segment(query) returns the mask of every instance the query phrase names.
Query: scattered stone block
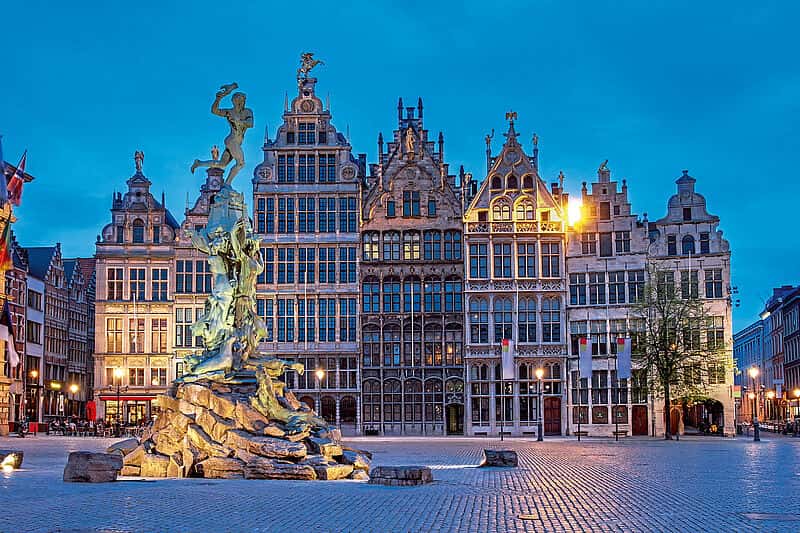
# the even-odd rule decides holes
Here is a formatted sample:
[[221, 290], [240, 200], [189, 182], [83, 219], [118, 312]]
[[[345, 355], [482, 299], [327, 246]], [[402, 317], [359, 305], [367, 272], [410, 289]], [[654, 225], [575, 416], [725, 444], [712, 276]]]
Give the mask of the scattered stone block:
[[237, 402], [234, 413], [234, 419], [242, 429], [251, 433], [258, 434], [262, 432], [270, 423], [268, 419], [245, 402]]
[[484, 458], [480, 466], [483, 467], [518, 467], [518, 457], [516, 451], [510, 450], [497, 450], [483, 449]]
[[391, 486], [411, 486], [429, 483], [433, 481], [433, 477], [430, 468], [421, 466], [377, 466], [371, 471], [369, 483]]
[[160, 478], [167, 477], [167, 467], [168, 469], [170, 459], [166, 456], [158, 454], [147, 454], [143, 459], [140, 470], [140, 475], [143, 477], [151, 477]]
[[366, 472], [367, 471], [354, 469], [350, 476], [350, 480], [351, 479], [362, 481], [369, 481], [370, 477], [368, 473]]
[[226, 432], [236, 427], [236, 423], [232, 420], [228, 420], [216, 414], [211, 410], [205, 409], [200, 409], [195, 418], [196, 423], [216, 442], [223, 442], [225, 437]]
[[140, 467], [146, 453], [143, 445], [140, 445], [126, 455], [124, 457], [123, 461], [124, 465], [129, 466], [135, 466]]
[[170, 456], [180, 449], [179, 443], [174, 440], [170, 432], [163, 430], [155, 435], [155, 449], [157, 452], [166, 456]]
[[167, 394], [157, 395], [156, 400], [160, 409], [162, 413], [169, 412], [179, 412], [179, 400]]
[[232, 450], [215, 442], [211, 438], [202, 428], [195, 424], [191, 424], [188, 428], [187, 432], [187, 436], [191, 444], [200, 451], [205, 453], [211, 457], [228, 457], [232, 454]]
[[296, 464], [264, 458], [260, 458], [250, 462], [245, 467], [243, 476], [247, 479], [283, 479], [314, 480], [318, 478], [313, 467], [309, 465]]
[[200, 475], [205, 478], [222, 479], [235, 479], [244, 477], [244, 462], [238, 459], [222, 457], [212, 457], [197, 463], [197, 470]]
[[5, 464], [10, 464], [14, 469], [18, 469], [21, 467], [24, 457], [24, 452], [21, 450], [9, 450], [5, 449], [0, 451], [0, 463]]
[[112, 482], [116, 480], [119, 473], [123, 466], [123, 457], [119, 454], [96, 453], [81, 451], [70, 453], [63, 474], [63, 481], [68, 482], [87, 482], [91, 483]]

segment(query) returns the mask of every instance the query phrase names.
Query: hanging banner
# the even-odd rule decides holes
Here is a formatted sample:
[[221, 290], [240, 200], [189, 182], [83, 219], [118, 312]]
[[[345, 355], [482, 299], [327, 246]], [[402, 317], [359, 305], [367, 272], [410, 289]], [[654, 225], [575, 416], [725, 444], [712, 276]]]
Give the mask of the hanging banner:
[[502, 380], [514, 380], [515, 378], [513, 343], [512, 339], [502, 339]]
[[580, 377], [583, 378], [591, 379], [592, 375], [592, 363], [591, 346], [587, 337], [583, 337], [579, 339], [579, 369]]
[[631, 338], [617, 338], [617, 379], [631, 379]]

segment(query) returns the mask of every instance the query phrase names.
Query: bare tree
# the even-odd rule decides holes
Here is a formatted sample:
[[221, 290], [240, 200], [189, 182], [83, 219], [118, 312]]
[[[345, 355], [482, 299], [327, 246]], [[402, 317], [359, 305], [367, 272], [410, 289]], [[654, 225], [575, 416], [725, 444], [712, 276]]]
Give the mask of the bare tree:
[[710, 327], [712, 319], [703, 301], [698, 298], [698, 281], [691, 271], [682, 271], [676, 284], [676, 275], [680, 271], [660, 269], [651, 264], [648, 268], [648, 278], [639, 300], [632, 311], [633, 317], [641, 324], [636, 336], [632, 357], [635, 366], [646, 369], [653, 396], [663, 395], [665, 419], [665, 439], [671, 440], [673, 433], [679, 429], [671, 427], [671, 408], [674, 399], [684, 403], [707, 397], [707, 388], [710, 383], [724, 380], [727, 359], [724, 343], [712, 335], [705, 334]]

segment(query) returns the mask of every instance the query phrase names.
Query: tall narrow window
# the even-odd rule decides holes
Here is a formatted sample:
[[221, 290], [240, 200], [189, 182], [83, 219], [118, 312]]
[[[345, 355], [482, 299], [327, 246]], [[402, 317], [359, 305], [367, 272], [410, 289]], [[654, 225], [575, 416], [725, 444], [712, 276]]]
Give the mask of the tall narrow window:
[[211, 292], [212, 278], [209, 263], [205, 260], [199, 260], [195, 262], [195, 293], [208, 294]]
[[570, 274], [569, 284], [570, 296], [570, 305], [586, 305], [586, 273], [577, 273], [575, 274]]
[[445, 243], [444, 258], [446, 260], [461, 260], [462, 256], [462, 252], [461, 231], [445, 231], [444, 238]]
[[542, 302], [542, 342], [560, 342], [560, 301], [556, 298], [545, 298]]
[[403, 283], [403, 311], [406, 313], [417, 313], [421, 311], [422, 287], [419, 278], [413, 277], [407, 277]]
[[362, 237], [363, 261], [375, 261], [379, 260], [379, 232], [365, 232]]
[[536, 245], [532, 242], [517, 243], [518, 275], [518, 276], [524, 278], [532, 278], [536, 277], [536, 255], [535, 253]]
[[122, 353], [123, 349], [122, 339], [123, 333], [123, 322], [122, 318], [106, 318], [106, 333], [107, 353]]
[[383, 313], [400, 313], [400, 280], [394, 277], [384, 278], [383, 285]]
[[145, 282], [146, 270], [143, 268], [131, 268], [129, 272], [130, 280], [130, 300], [141, 301], [145, 301]]
[[683, 299], [694, 299], [698, 298], [698, 272], [695, 270], [683, 270], [680, 272], [681, 282], [681, 295]]
[[615, 249], [617, 253], [630, 252], [630, 231], [616, 231], [615, 234]]
[[542, 267], [542, 277], [560, 277], [560, 243], [541, 243]]
[[442, 234], [438, 231], [432, 230], [424, 232], [424, 249], [423, 256], [426, 261], [436, 261], [441, 260], [441, 244]]
[[454, 277], [449, 277], [445, 283], [445, 312], [458, 313], [462, 312], [463, 308], [463, 284], [460, 278]]
[[123, 300], [124, 272], [123, 268], [111, 267], [107, 269], [107, 299], [112, 300]]
[[278, 155], [278, 182], [282, 183], [295, 181], [295, 159], [294, 155]]
[[709, 269], [705, 271], [705, 298], [723, 298], [722, 283], [722, 269]]
[[426, 313], [442, 313], [442, 284], [440, 280], [436, 279], [427, 279], [424, 284], [424, 309]]
[[151, 319], [151, 347], [152, 353], [167, 353], [167, 318], [161, 319]]
[[406, 231], [403, 235], [403, 260], [420, 260], [420, 237], [419, 232], [413, 231]]
[[600, 257], [610, 257], [613, 255], [612, 238], [612, 233], [599, 233], [600, 247]]
[[152, 299], [155, 301], [167, 301], [168, 297], [168, 269], [164, 268], [154, 268], [151, 272], [152, 279], [151, 286]]
[[315, 201], [314, 197], [301, 197], [297, 199], [298, 207], [298, 231], [302, 233], [313, 233], [316, 231], [315, 222]]
[[493, 243], [494, 278], [512, 278], [512, 270], [511, 243]]
[[488, 343], [488, 304], [486, 298], [472, 298], [469, 303], [470, 339], [471, 343]]
[[429, 217], [435, 217], [437, 214], [437, 206], [436, 199], [434, 198], [429, 198], [428, 201], [428, 207], [427, 209], [428, 213], [427, 213]]
[[336, 283], [336, 247], [319, 247], [319, 283], [326, 283], [331, 284]]
[[470, 255], [469, 259], [470, 263], [470, 277], [478, 279], [484, 279], [488, 278], [488, 254], [487, 249], [488, 245], [484, 243], [476, 243], [469, 246]]
[[300, 154], [298, 160], [299, 165], [298, 168], [298, 182], [303, 183], [313, 183], [315, 180], [315, 168], [316, 170], [315, 156], [312, 154], [304, 155], [306, 154]]
[[413, 217], [420, 216], [420, 195], [419, 191], [403, 191], [403, 217]]
[[673, 256], [677, 254], [677, 244], [675, 235], [667, 235], [667, 255]]
[[521, 298], [519, 301], [518, 324], [518, 342], [536, 342], [536, 302], [534, 298]]
[[309, 144], [316, 144], [315, 123], [306, 123], [302, 122], [298, 124], [298, 128], [297, 143], [302, 145]]
[[380, 313], [380, 307], [379, 303], [380, 293], [380, 285], [377, 279], [373, 277], [365, 280], [362, 285], [362, 309], [364, 313]]
[[609, 304], [620, 304], [625, 303], [625, 271], [616, 271], [614, 272], [609, 272]]
[[693, 255], [696, 253], [695, 248], [695, 241], [693, 236], [689, 235], [682, 236], [682, 255]]
[[132, 228], [133, 230], [132, 238], [133, 244], [144, 243], [144, 223], [141, 219], [137, 219], [133, 221]]
[[596, 254], [596, 233], [581, 233], [581, 240], [582, 254], [587, 255], [592, 255]]
[[129, 348], [131, 353], [145, 353], [145, 318], [129, 318]]
[[396, 261], [400, 259], [400, 236], [399, 232], [393, 231], [383, 233], [383, 261]]
[[588, 272], [589, 294], [589, 305], [603, 305], [606, 303], [605, 284], [605, 272]]
[[700, 232], [700, 254], [706, 254], [710, 253], [710, 234], [707, 232]]

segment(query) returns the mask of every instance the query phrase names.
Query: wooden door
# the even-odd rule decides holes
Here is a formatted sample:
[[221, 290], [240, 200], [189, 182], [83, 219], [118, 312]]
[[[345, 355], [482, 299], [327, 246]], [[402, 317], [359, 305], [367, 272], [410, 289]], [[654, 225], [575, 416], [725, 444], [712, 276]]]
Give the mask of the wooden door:
[[634, 405], [632, 408], [632, 435], [648, 435], [647, 407], [643, 405]]
[[544, 435], [561, 435], [561, 399], [557, 397], [544, 397]]

